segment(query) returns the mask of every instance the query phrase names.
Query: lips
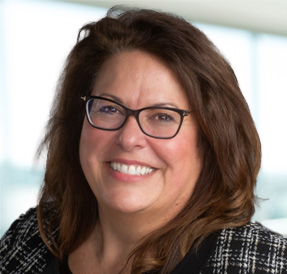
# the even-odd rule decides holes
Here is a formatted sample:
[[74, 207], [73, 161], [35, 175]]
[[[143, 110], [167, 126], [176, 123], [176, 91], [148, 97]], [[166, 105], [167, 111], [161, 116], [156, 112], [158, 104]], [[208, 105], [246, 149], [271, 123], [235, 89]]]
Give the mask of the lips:
[[154, 170], [155, 169], [147, 166], [135, 165], [130, 165], [124, 164], [117, 162], [112, 162], [111, 161], [110, 166], [114, 171], [117, 171], [125, 174], [141, 176], [151, 174]]

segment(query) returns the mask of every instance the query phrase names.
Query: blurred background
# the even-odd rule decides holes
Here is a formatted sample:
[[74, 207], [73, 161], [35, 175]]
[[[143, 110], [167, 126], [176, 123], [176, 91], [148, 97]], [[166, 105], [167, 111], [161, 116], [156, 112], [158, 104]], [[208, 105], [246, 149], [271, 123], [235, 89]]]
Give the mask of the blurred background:
[[287, 79], [287, 0], [248, 0], [224, 0], [195, 0], [151, 1], [145, 0], [123, 1], [54, 1], [0, 0], [0, 237], [21, 213], [36, 205], [38, 192], [43, 179], [45, 158], [35, 159], [35, 154], [47, 122], [57, 81], [67, 55], [76, 41], [77, 33], [82, 25], [91, 21], [95, 21], [104, 16], [108, 8], [118, 4], [149, 8], [176, 13], [197, 26], [209, 37], [229, 61], [234, 69], [245, 97], [249, 105], [261, 138], [263, 155], [262, 166], [258, 179], [256, 193], [261, 199], [253, 219], [262, 223], [275, 231], [287, 235]]

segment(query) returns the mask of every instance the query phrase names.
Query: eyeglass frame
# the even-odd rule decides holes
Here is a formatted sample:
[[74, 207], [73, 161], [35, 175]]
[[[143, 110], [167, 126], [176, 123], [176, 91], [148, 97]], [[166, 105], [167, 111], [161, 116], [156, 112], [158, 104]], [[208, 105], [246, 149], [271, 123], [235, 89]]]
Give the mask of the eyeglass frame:
[[[192, 111], [190, 110], [186, 110], [168, 107], [153, 106], [141, 108], [135, 110], [131, 109], [116, 101], [105, 97], [99, 96], [87, 95], [83, 95], [85, 96], [81, 96], [81, 98], [85, 103], [85, 108], [87, 119], [90, 125], [95, 128], [102, 130], [109, 131], [115, 131], [121, 129], [125, 124], [129, 117], [131, 116], [135, 117], [135, 118], [140, 129], [144, 134], [152, 138], [159, 139], [171, 139], [175, 137], [178, 133], [181, 128], [184, 118], [185, 117], [189, 115]], [[141, 112], [147, 109], [164, 109], [176, 112], [181, 115], [180, 116], [180, 123], [177, 130], [173, 136], [169, 137], [159, 137], [151, 135], [144, 131], [144, 130], [141, 125], [139, 118], [140, 112]], [[120, 126], [116, 128], [111, 129], [99, 127], [94, 125], [91, 120], [89, 112], [89, 101], [92, 99], [99, 99], [108, 101], [116, 104], [122, 107], [126, 112], [125, 118]]]

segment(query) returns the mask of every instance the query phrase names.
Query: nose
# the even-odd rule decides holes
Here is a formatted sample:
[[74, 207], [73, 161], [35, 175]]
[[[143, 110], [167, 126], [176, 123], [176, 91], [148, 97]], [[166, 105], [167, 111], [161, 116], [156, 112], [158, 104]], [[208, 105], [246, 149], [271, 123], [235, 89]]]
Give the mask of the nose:
[[124, 125], [119, 131], [117, 139], [117, 144], [118, 144], [126, 151], [130, 151], [134, 149], [137, 149], [142, 148], [146, 146], [146, 137], [147, 137], [141, 130], [137, 122], [135, 117], [131, 116], [130, 116]]

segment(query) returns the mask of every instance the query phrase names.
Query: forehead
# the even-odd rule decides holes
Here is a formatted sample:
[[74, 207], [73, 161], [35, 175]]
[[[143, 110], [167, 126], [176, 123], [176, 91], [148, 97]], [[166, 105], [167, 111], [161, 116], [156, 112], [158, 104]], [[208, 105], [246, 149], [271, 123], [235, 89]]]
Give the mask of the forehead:
[[110, 94], [121, 98], [122, 102], [133, 107], [144, 107], [152, 104], [156, 102], [159, 103], [172, 102], [180, 108], [187, 107], [188, 104], [186, 95], [177, 78], [168, 66], [153, 55], [140, 51], [131, 51], [119, 53], [111, 57], [104, 62], [98, 74], [92, 93], [96, 95]]

